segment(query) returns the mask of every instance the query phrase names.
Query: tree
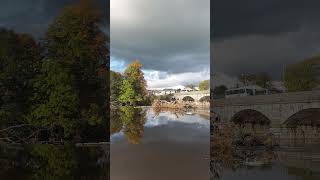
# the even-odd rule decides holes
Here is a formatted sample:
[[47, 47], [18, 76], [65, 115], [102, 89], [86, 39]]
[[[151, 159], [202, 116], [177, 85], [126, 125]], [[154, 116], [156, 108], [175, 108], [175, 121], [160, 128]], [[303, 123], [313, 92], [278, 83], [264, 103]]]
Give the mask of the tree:
[[289, 92], [300, 91], [306, 91], [311, 90], [316, 87], [319, 86], [320, 82], [320, 56], [318, 56], [306, 60], [299, 63], [293, 64], [289, 66], [285, 69], [283, 78], [285, 87]]
[[145, 99], [147, 95], [146, 82], [144, 78], [144, 75], [141, 69], [142, 65], [137, 59], [130, 64], [128, 66], [124, 73], [124, 77], [125, 79], [122, 84], [121, 90], [120, 100], [123, 104], [128, 102], [131, 104], [135, 104], [140, 103], [145, 100]]
[[269, 74], [264, 72], [262, 72], [260, 73], [254, 74], [251, 81], [253, 81], [253, 83], [261, 87], [269, 89], [271, 86], [271, 78]]
[[71, 5], [65, 7], [60, 15], [55, 19], [54, 23], [50, 25], [46, 34], [46, 39], [48, 50], [48, 55], [57, 59], [59, 59], [66, 63], [73, 65], [78, 65], [81, 71], [82, 76], [90, 76], [95, 67], [93, 66], [102, 61], [106, 61], [108, 58], [108, 50], [106, 46], [108, 39], [98, 25], [102, 22], [102, 14], [96, 5], [92, 0], [81, 0], [80, 3]]
[[238, 74], [238, 79], [243, 85], [247, 86], [248, 84], [249, 78], [250, 80], [250, 75], [248, 74], [243, 73], [239, 75]]
[[269, 74], [264, 72], [259, 72], [261, 73], [252, 74], [242, 73], [242, 74], [238, 76], [239, 81], [245, 85], [245, 86], [252, 85], [257, 85], [264, 88], [270, 88], [271, 86], [271, 78]]
[[122, 74], [117, 72], [111, 71], [110, 74], [110, 101], [113, 102], [118, 102], [121, 94], [121, 88], [123, 81], [124, 77], [121, 75]]
[[128, 104], [133, 105], [137, 102], [142, 101], [142, 98], [137, 92], [134, 88], [134, 87], [127, 79], [123, 81], [122, 86], [121, 88], [122, 92], [119, 99], [121, 103], [122, 102], [125, 103], [130, 103]]
[[27, 111], [29, 106], [27, 100], [31, 93], [31, 81], [37, 73], [39, 67], [40, 61], [40, 48], [31, 35], [27, 34], [18, 34], [12, 31], [4, 29], [0, 29], [0, 128], [17, 124], [23, 122], [23, 117]]
[[58, 61], [48, 59], [43, 62], [42, 67], [40, 71], [40, 75], [35, 78], [33, 85], [34, 93], [30, 100], [32, 104], [30, 113], [27, 117], [28, 122], [33, 125], [38, 126], [46, 127], [52, 132], [58, 128], [63, 128], [65, 137], [69, 137], [71, 134], [75, 133], [75, 129], [79, 124], [79, 113], [78, 115], [79, 102], [78, 93], [74, 87], [73, 77], [69, 74], [68, 70], [58, 63]]
[[218, 95], [224, 95], [226, 90], [228, 89], [225, 85], [221, 85], [216, 87], [215, 87], [213, 91], [213, 94]]
[[199, 87], [200, 91], [209, 90], [210, 86], [210, 80], [204, 80], [199, 83]]
[[[96, 5], [92, 0], [81, 0], [80, 3], [71, 5], [64, 8], [62, 12], [48, 28], [46, 35], [46, 45], [48, 52], [48, 57], [57, 60], [65, 67], [71, 71], [68, 71], [69, 75], [74, 77], [73, 79], [75, 88], [78, 92], [79, 106], [78, 112], [81, 116], [80, 118], [89, 125], [96, 124], [91, 122], [101, 119], [106, 122], [107, 118], [109, 95], [109, 88], [107, 88], [109, 81], [109, 73], [107, 68], [109, 63], [109, 52], [107, 46], [109, 40], [99, 26], [102, 21], [102, 14]], [[93, 119], [87, 116], [87, 112], [93, 113], [94, 118]]]

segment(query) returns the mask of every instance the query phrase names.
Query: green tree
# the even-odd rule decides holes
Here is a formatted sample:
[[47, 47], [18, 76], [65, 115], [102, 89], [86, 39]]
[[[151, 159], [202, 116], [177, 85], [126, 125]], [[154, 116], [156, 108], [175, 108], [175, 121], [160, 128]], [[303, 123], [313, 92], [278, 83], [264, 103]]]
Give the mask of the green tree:
[[[81, 115], [80, 119], [88, 125], [97, 124], [92, 122], [107, 121], [109, 96], [109, 88], [107, 87], [109, 83], [109, 70], [106, 68], [109, 63], [109, 52], [107, 46], [109, 40], [103, 32], [100, 27], [103, 18], [100, 10], [96, 5], [93, 0], [81, 0], [80, 3], [71, 5], [64, 8], [62, 12], [48, 28], [46, 35], [46, 46], [48, 50], [48, 54], [49, 58], [56, 59], [68, 69], [70, 68], [69, 75], [74, 77], [73, 79], [75, 88], [78, 92], [79, 104], [78, 114]], [[93, 118], [87, 116], [89, 111], [92, 114]]]
[[18, 34], [12, 31], [4, 29], [0, 29], [0, 129], [7, 126], [14, 125], [18, 123], [22, 123], [23, 117], [27, 111], [29, 106], [27, 100], [31, 93], [31, 81], [37, 73], [40, 61], [40, 49], [33, 37], [27, 34]]
[[73, 77], [69, 73], [67, 68], [65, 68], [56, 61], [51, 59], [43, 61], [42, 67], [40, 71], [40, 75], [35, 79], [33, 85], [34, 93], [30, 100], [32, 105], [30, 114], [27, 117], [28, 123], [48, 128], [51, 132], [60, 127], [64, 128], [64, 136], [67, 137], [74, 133], [75, 129], [79, 124], [78, 122], [79, 120], [78, 112], [79, 104], [78, 93], [74, 87]]
[[128, 102], [131, 104], [136, 104], [140, 103], [145, 100], [145, 99], [147, 95], [146, 82], [144, 78], [144, 74], [141, 69], [142, 65], [137, 59], [130, 64], [128, 66], [124, 73], [124, 77], [125, 79], [122, 84], [121, 90], [120, 100], [123, 104]]
[[210, 80], [204, 80], [199, 83], [199, 87], [200, 91], [209, 90], [210, 86]]
[[215, 87], [213, 91], [213, 94], [218, 95], [224, 95], [226, 90], [228, 89], [225, 85], [221, 85], [216, 87]]
[[126, 80], [123, 81], [121, 89], [122, 89], [122, 94], [121, 92], [120, 98], [119, 100], [124, 103], [130, 103], [128, 104], [133, 105], [137, 102], [142, 101], [142, 98], [134, 88], [134, 87], [130, 82], [130, 81], [126, 79]]
[[311, 90], [316, 87], [319, 86], [320, 82], [320, 56], [318, 56], [306, 60], [296, 64], [293, 64], [287, 67], [286, 68], [284, 72], [283, 78], [285, 87], [286, 87], [287, 91], [291, 92], [296, 91], [306, 91]]
[[123, 75], [122, 77], [121, 73], [116, 72], [112, 71], [110, 71], [110, 101], [113, 102], [117, 103], [119, 100], [119, 98], [121, 94], [121, 88], [123, 81]]

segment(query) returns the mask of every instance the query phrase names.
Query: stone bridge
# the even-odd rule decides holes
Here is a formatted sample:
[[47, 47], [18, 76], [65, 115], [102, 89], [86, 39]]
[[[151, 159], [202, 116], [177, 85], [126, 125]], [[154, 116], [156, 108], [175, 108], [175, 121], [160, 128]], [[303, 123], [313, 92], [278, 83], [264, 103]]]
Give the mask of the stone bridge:
[[279, 94], [265, 95], [252, 96], [222, 99], [212, 100], [211, 106], [213, 112], [219, 116], [224, 121], [244, 121], [248, 122], [253, 121], [259, 121], [263, 123], [263, 121], [269, 121], [269, 125], [272, 127], [287, 127], [296, 124], [307, 125], [312, 123], [314, 125], [320, 126], [320, 91], [307, 91], [305, 92], [283, 93]]
[[203, 99], [208, 99], [209, 101], [210, 97], [210, 91], [208, 90], [206, 91], [199, 91], [183, 92], [175, 93], [174, 96], [175, 99], [178, 100], [187, 100], [191, 98], [193, 99], [190, 99], [196, 102], [198, 102], [202, 99], [205, 100]]

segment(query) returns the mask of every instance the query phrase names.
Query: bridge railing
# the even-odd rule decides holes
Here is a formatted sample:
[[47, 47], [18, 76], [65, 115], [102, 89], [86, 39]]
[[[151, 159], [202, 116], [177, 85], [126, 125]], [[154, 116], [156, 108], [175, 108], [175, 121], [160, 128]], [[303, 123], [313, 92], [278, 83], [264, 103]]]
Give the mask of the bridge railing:
[[299, 103], [303, 103], [320, 102], [320, 90], [315, 91], [294, 92], [290, 93], [283, 93], [267, 95], [258, 95], [254, 96], [236, 97], [232, 98], [216, 99], [212, 100], [212, 107], [219, 107], [229, 105], [247, 105], [268, 104], [272, 104]]

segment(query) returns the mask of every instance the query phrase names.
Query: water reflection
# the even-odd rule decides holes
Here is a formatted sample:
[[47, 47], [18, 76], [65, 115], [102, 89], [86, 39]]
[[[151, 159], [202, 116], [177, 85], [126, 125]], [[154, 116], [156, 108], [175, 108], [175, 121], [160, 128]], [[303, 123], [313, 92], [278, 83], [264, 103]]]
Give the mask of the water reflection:
[[144, 125], [146, 121], [146, 111], [141, 109], [142, 108], [126, 107], [121, 107], [120, 109], [112, 110], [111, 113], [112, 116], [111, 121], [111, 135], [115, 134], [120, 132], [124, 134], [128, 141], [133, 144], [139, 144], [144, 130]]
[[22, 179], [57, 180], [82, 179], [104, 180], [109, 179], [108, 146], [84, 147], [77, 147], [73, 145], [26, 145], [22, 146], [18, 145], [0, 145], [0, 179], [9, 179], [18, 180]]
[[[289, 180], [298, 179], [320, 179], [320, 149], [319, 138], [316, 126], [309, 125], [302, 125], [277, 128], [273, 128], [263, 123], [259, 125], [250, 123], [239, 124], [230, 122], [222, 122], [213, 115], [211, 129], [211, 160], [210, 164], [211, 174], [211, 179], [237, 180], [260, 179], [285, 179]], [[271, 132], [281, 132], [277, 134]]]
[[200, 114], [209, 114], [207, 109], [200, 113], [198, 110], [189, 110], [185, 111], [177, 110], [173, 111], [168, 109], [155, 110], [149, 107], [141, 108], [124, 107], [117, 110], [113, 110], [111, 122], [111, 132], [113, 132], [111, 136], [111, 180], [147, 180], [151, 179], [155, 180], [172, 179], [182, 179], [189, 180], [209, 179], [209, 158], [209, 141], [210, 121], [200, 116]]
[[204, 126], [208, 128], [209, 126], [209, 118], [209, 112], [206, 110], [198, 110], [194, 109], [184, 110], [165, 108], [160, 109], [156, 109], [136, 107], [120, 107], [122, 108], [112, 110], [111, 113], [110, 125], [111, 139], [113, 139], [120, 136], [124, 136], [130, 144], [139, 144], [144, 132], [144, 128], [150, 128], [154, 127], [167, 125], [173, 122], [179, 122], [185, 124], [195, 124], [195, 126], [200, 125]]

